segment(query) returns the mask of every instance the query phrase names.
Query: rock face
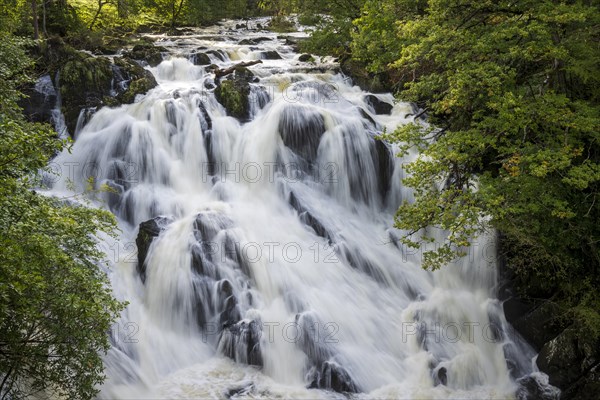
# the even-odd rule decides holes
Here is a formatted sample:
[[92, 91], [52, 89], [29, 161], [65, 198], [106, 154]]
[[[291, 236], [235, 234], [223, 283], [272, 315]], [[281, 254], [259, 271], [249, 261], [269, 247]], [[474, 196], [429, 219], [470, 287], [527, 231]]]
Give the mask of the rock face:
[[[40, 52], [38, 64], [40, 70], [49, 71], [47, 82], [52, 83], [55, 95], [60, 93], [62, 110], [69, 133], [74, 134], [80, 112], [84, 109], [96, 109], [104, 105], [115, 106], [125, 103], [133, 102], [136, 95], [145, 93], [156, 86], [156, 82], [151, 73], [143, 68], [138, 63], [127, 58], [115, 58], [113, 63], [110, 58], [99, 56], [93, 56], [87, 53], [75, 50], [58, 39], [49, 39]], [[50, 122], [51, 112], [50, 102], [54, 106], [56, 99], [51, 90], [46, 90], [43, 98], [36, 94], [28, 103], [24, 104], [26, 114], [30, 119], [41, 122]], [[31, 88], [29, 92], [40, 92], [35, 88]]]
[[376, 114], [390, 114], [393, 108], [392, 104], [382, 101], [376, 96], [372, 95], [366, 95], [365, 99], [368, 105], [374, 110]]
[[600, 366], [600, 341], [591, 339], [587, 333], [569, 327], [542, 347], [537, 360], [537, 364], [540, 370], [548, 374], [550, 384], [564, 389], [563, 399], [581, 399], [588, 389], [593, 387], [597, 389], [600, 387], [599, 372]]
[[117, 101], [120, 103], [132, 103], [138, 94], [144, 94], [155, 87], [156, 87], [157, 83], [153, 75], [147, 70], [143, 68], [138, 64], [127, 59], [121, 58], [123, 59], [116, 58], [113, 63], [120, 72], [120, 76], [115, 74], [116, 81], [115, 90], [117, 93]]
[[[215, 345], [220, 353], [238, 362], [261, 367], [263, 362], [260, 344], [262, 329], [261, 321], [243, 319], [239, 299], [249, 294], [232, 284], [235, 280], [224, 278], [223, 265], [233, 266], [239, 273], [235, 281], [250, 279], [250, 269], [241, 249], [231, 230], [234, 226], [233, 222], [227, 215], [214, 211], [202, 211], [196, 217], [192, 225], [193, 238], [189, 248], [191, 259], [189, 267], [193, 273], [193, 291], [187, 294], [187, 301], [192, 307], [191, 323], [196, 323], [207, 339]], [[140, 224], [139, 231], [136, 241], [138, 249], [138, 262], [137, 271], [144, 285], [152, 276], [147, 274], [146, 267], [149, 250], [154, 240], [159, 237], [173, 220], [166, 217], [157, 217]]]
[[319, 112], [307, 106], [290, 104], [284, 110], [280, 118], [278, 129], [285, 145], [307, 161], [311, 162], [316, 161], [317, 151], [322, 135], [326, 131], [324, 118]]
[[56, 104], [57, 98], [57, 93], [54, 87], [51, 76], [47, 74], [38, 79], [34, 87], [28, 87], [23, 91], [26, 96], [19, 101], [19, 105], [23, 108], [23, 111], [30, 121], [35, 122], [50, 122], [53, 116], [52, 112]]
[[141, 279], [145, 284], [146, 276], [146, 271], [145, 262], [151, 245], [155, 238], [157, 238], [160, 234], [172, 221], [170, 218], [164, 217], [157, 217], [155, 218], [141, 223], [139, 227], [139, 232], [136, 241], [138, 252], [138, 258], [137, 271]]
[[[600, 390], [600, 340], [595, 340], [586, 332], [575, 327], [573, 323], [565, 317], [565, 312], [559, 305], [549, 300], [539, 301], [535, 304], [519, 296], [513, 286], [515, 278], [507, 266], [501, 265], [500, 274], [505, 283], [500, 289], [500, 295], [504, 300], [503, 308], [507, 320], [524, 339], [538, 351], [537, 364], [540, 371], [548, 375], [548, 383], [561, 389], [560, 400], [596, 399]], [[557, 395], [541, 385], [539, 381], [530, 377], [519, 379], [520, 387], [516, 397], [520, 400], [539, 399], [543, 400], [558, 399]]]

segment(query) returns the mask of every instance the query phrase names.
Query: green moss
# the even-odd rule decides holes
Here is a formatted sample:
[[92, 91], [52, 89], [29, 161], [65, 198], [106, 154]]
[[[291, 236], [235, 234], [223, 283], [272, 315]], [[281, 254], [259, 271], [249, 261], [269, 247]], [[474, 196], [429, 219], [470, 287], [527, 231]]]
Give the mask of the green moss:
[[132, 103], [135, 101], [135, 97], [139, 94], [144, 94], [156, 86], [156, 82], [144, 77], [139, 79], [133, 80], [130, 84], [126, 92], [124, 92], [122, 96], [120, 96], [119, 100], [124, 103]]
[[248, 103], [248, 96], [249, 92], [246, 88], [236, 84], [234, 81], [229, 80], [224, 80], [214, 91], [218, 101], [226, 108], [228, 114], [239, 119], [243, 119], [247, 117]]

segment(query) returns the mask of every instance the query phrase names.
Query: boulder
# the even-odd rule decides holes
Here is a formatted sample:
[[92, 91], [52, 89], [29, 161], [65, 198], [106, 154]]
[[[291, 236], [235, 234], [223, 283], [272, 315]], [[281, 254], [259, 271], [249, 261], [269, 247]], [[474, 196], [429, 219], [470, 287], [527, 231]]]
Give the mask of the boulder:
[[393, 108], [393, 105], [381, 100], [376, 96], [370, 94], [365, 97], [365, 101], [373, 110], [377, 114], [390, 114]]
[[280, 117], [278, 129], [284, 144], [298, 155], [309, 162], [316, 161], [317, 151], [322, 136], [325, 131], [325, 121], [320, 112], [312, 108], [301, 105], [290, 104], [283, 111]]
[[249, 365], [262, 366], [263, 362], [260, 343], [260, 339], [262, 334], [262, 330], [260, 322], [255, 320], [249, 321], [243, 320], [230, 325], [224, 328], [221, 334], [218, 347], [220, 353], [232, 359], [237, 362]]
[[155, 238], [157, 238], [166, 228], [172, 221], [171, 218], [160, 216], [141, 223], [139, 227], [139, 231], [136, 239], [136, 243], [138, 251], [138, 258], [137, 271], [141, 279], [145, 284], [146, 276], [146, 269], [145, 262], [151, 245]]
[[210, 65], [212, 62], [207, 54], [203, 52], [197, 52], [199, 53], [195, 53], [190, 56], [190, 61], [195, 65]]
[[[117, 93], [117, 99], [119, 103], [132, 103], [138, 94], [144, 94], [158, 85], [151, 72], [143, 68], [138, 64], [127, 59], [123, 58], [115, 58], [114, 62], [120, 73], [122, 81], [115, 79], [115, 90]], [[115, 74], [116, 79], [118, 74]]]
[[272, 50], [270, 51], [265, 51], [261, 52], [260, 58], [262, 59], [271, 60], [277, 60], [282, 59], [282, 58], [277, 51]]
[[571, 327], [565, 330], [552, 340], [546, 343], [542, 348], [537, 359], [537, 364], [540, 370], [548, 374], [550, 384], [558, 387], [564, 390], [572, 385], [585, 376], [589, 369], [596, 367], [600, 364], [600, 342]]
[[145, 42], [141, 42], [135, 45], [134, 45], [132, 49], [124, 53], [124, 57], [141, 62], [145, 63], [152, 67], [156, 66], [162, 62], [163, 58], [162, 53], [167, 51], [164, 47], [156, 46], [154, 44]]
[[310, 54], [303, 54], [299, 56], [298, 60], [301, 62], [313, 62], [315, 61], [314, 57]]
[[333, 361], [325, 361], [320, 369], [313, 368], [309, 371], [308, 375], [310, 383], [307, 387], [312, 388], [328, 390], [340, 393], [358, 393], [359, 389], [345, 369], [337, 363]]
[[215, 90], [216, 99], [223, 105], [229, 115], [243, 121], [250, 119], [250, 111], [249, 96], [251, 91], [250, 84], [255, 78], [253, 74], [247, 68], [241, 67], [235, 69], [235, 71], [217, 83]]

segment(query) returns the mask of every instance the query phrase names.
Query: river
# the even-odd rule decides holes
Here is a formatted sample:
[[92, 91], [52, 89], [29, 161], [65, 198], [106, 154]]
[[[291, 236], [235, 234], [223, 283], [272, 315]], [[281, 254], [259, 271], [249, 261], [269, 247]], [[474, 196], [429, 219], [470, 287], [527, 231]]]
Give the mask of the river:
[[[478, 238], [467, 256], [434, 273], [421, 269], [421, 253], [398, 243], [401, 233], [392, 227], [394, 212], [402, 201], [411, 201], [411, 191], [402, 186], [403, 165], [416, 157], [394, 158], [394, 147], [375, 139], [378, 134], [414, 120], [416, 112], [410, 104], [395, 101], [390, 94], [370, 94], [353, 85], [330, 56], [302, 61], [286, 39], [270, 32], [234, 28], [238, 20], [212, 27], [191, 30], [183, 36], [154, 36], [158, 44], [170, 50], [161, 64], [151, 69], [159, 85], [133, 104], [99, 110], [77, 134], [73, 150], [59, 155], [55, 161], [73, 171], [54, 185], [53, 193], [83, 192], [89, 175], [112, 188], [93, 203], [116, 214], [121, 232], [117, 239], [99, 236], [108, 259], [106, 268], [116, 297], [129, 303], [110, 335], [114, 346], [104, 358], [107, 378], [99, 396], [106, 399], [177, 398], [298, 398], [507, 399], [521, 396], [517, 380], [530, 375], [543, 382], [546, 377], [535, 370], [532, 350], [506, 323], [500, 301], [496, 298], [497, 276], [493, 234]], [[248, 67], [255, 77], [239, 72], [240, 78], [249, 79], [249, 104], [243, 118], [234, 119], [216, 99], [214, 75], [206, 66], [194, 65], [194, 55], [204, 51], [219, 68], [262, 58], [262, 63]], [[146, 246], [142, 263], [138, 265], [137, 245]], [[146, 240], [138, 238], [139, 224], [145, 223]], [[306, 36], [303, 31], [289, 36]]]

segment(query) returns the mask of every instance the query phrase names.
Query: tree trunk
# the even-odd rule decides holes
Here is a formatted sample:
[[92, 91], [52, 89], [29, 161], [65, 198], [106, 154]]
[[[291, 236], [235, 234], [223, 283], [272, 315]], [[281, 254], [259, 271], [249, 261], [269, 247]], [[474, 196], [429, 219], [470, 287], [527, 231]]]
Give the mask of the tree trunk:
[[89, 26], [89, 30], [93, 30], [92, 29], [96, 22], [105, 3], [103, 0], [98, 0], [98, 8]]
[[38, 19], [37, 4], [37, 0], [31, 0], [31, 8], [33, 21], [34, 39], [37, 40], [39, 39], [39, 28]]

